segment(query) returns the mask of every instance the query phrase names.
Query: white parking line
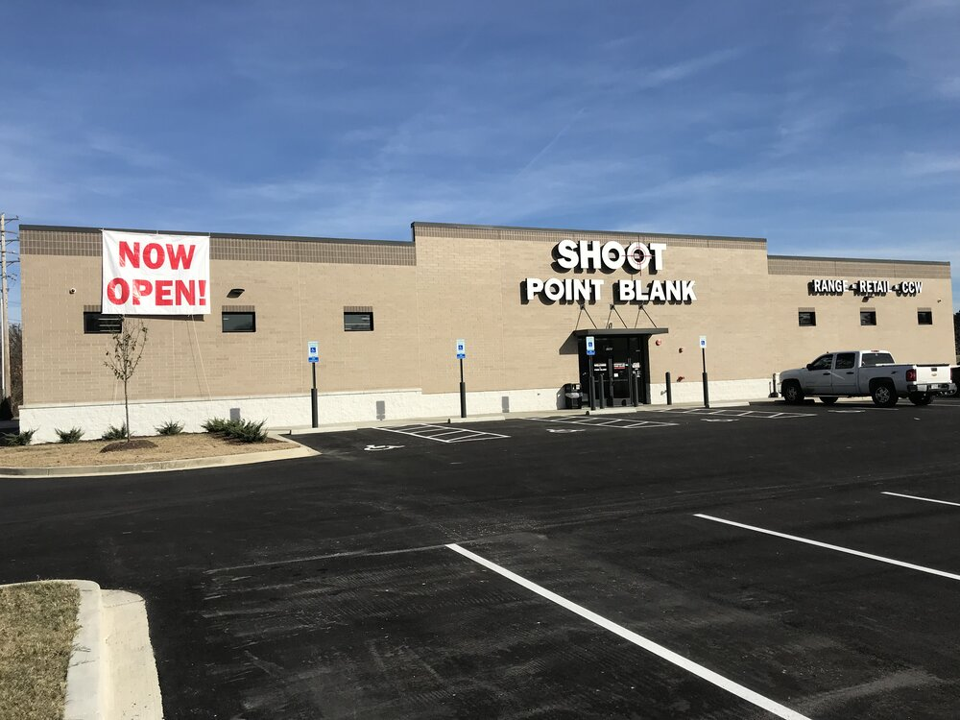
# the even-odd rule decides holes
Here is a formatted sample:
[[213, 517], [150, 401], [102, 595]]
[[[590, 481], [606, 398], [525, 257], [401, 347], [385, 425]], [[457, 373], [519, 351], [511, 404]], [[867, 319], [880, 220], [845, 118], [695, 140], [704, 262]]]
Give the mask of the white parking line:
[[960, 503], [941, 500], [917, 496], [903, 494], [892, 492], [883, 492], [880, 494], [891, 496], [928, 502], [953, 506], [960, 507]]
[[407, 435], [449, 444], [482, 440], [487, 440], [509, 438], [509, 436], [464, 428], [454, 429], [447, 426], [439, 426], [427, 424], [419, 424], [415, 425], [390, 427], [379, 427], [374, 429], [400, 434]]
[[667, 408], [648, 411], [667, 414], [701, 415], [743, 417], [748, 417], [762, 419], [779, 419], [809, 417], [813, 417], [814, 413], [776, 412], [738, 409], [681, 408]]
[[852, 549], [774, 531], [733, 521], [702, 514], [694, 514], [695, 517], [744, 529], [789, 540], [823, 548], [880, 562], [960, 581], [960, 575], [868, 553]]
[[616, 418], [611, 418], [589, 417], [579, 419], [553, 418], [527, 418], [532, 421], [554, 423], [606, 427], [610, 427], [624, 429], [632, 429], [654, 427], [672, 427], [677, 425], [677, 423], [657, 421], [639, 420], [628, 420]]
[[448, 548], [536, 594], [640, 647], [658, 657], [758, 707], [786, 720], [809, 720], [809, 718], [672, 651], [595, 613], [464, 548], [457, 544], [448, 544]]

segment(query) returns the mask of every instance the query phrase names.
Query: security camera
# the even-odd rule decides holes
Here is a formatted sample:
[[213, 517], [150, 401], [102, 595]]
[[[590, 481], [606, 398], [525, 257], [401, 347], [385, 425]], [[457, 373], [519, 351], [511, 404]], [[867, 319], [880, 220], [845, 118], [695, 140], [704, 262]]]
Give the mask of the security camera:
[[74, 294], [77, 292], [76, 288], [70, 288], [69, 290], [69, 294], [73, 295]]

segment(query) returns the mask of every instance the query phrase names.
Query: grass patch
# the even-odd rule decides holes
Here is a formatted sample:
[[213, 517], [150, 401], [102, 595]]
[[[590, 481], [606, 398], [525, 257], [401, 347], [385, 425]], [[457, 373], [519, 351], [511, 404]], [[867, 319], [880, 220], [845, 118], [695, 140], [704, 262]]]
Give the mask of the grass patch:
[[23, 720], [57, 720], [63, 717], [68, 663], [77, 626], [76, 619], [80, 596], [76, 587], [63, 583], [36, 583], [0, 588], [0, 718]]

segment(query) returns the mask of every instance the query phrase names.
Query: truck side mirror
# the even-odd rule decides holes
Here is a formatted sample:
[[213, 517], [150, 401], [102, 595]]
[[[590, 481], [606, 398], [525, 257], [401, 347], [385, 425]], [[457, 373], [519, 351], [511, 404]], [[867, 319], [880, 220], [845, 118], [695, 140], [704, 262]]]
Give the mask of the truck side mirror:
[[808, 363], [805, 368], [809, 371], [813, 369], [813, 365], [812, 363]]

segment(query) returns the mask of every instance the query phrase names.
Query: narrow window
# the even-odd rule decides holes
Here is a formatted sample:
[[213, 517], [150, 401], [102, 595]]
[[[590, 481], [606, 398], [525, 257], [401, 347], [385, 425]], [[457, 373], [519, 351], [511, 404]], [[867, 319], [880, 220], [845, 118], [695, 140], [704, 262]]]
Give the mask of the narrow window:
[[374, 326], [373, 311], [358, 312], [354, 311], [345, 311], [343, 315], [344, 327], [344, 331], [352, 332], [355, 331], [374, 331]]
[[918, 310], [917, 316], [919, 325], [933, 325], [933, 315], [931, 310]]
[[222, 333], [256, 332], [256, 316], [255, 312], [249, 311], [240, 312], [230, 311], [224, 311], [222, 314]]
[[865, 311], [860, 311], [860, 322], [861, 326], [876, 326], [877, 322], [876, 311], [872, 310]]
[[816, 317], [816, 312], [814, 311], [801, 310], [798, 312], [799, 326], [804, 327], [817, 326]]
[[105, 315], [99, 312], [84, 311], [83, 316], [83, 330], [85, 334], [115, 334], [121, 332], [122, 321], [122, 317], [118, 315]]

